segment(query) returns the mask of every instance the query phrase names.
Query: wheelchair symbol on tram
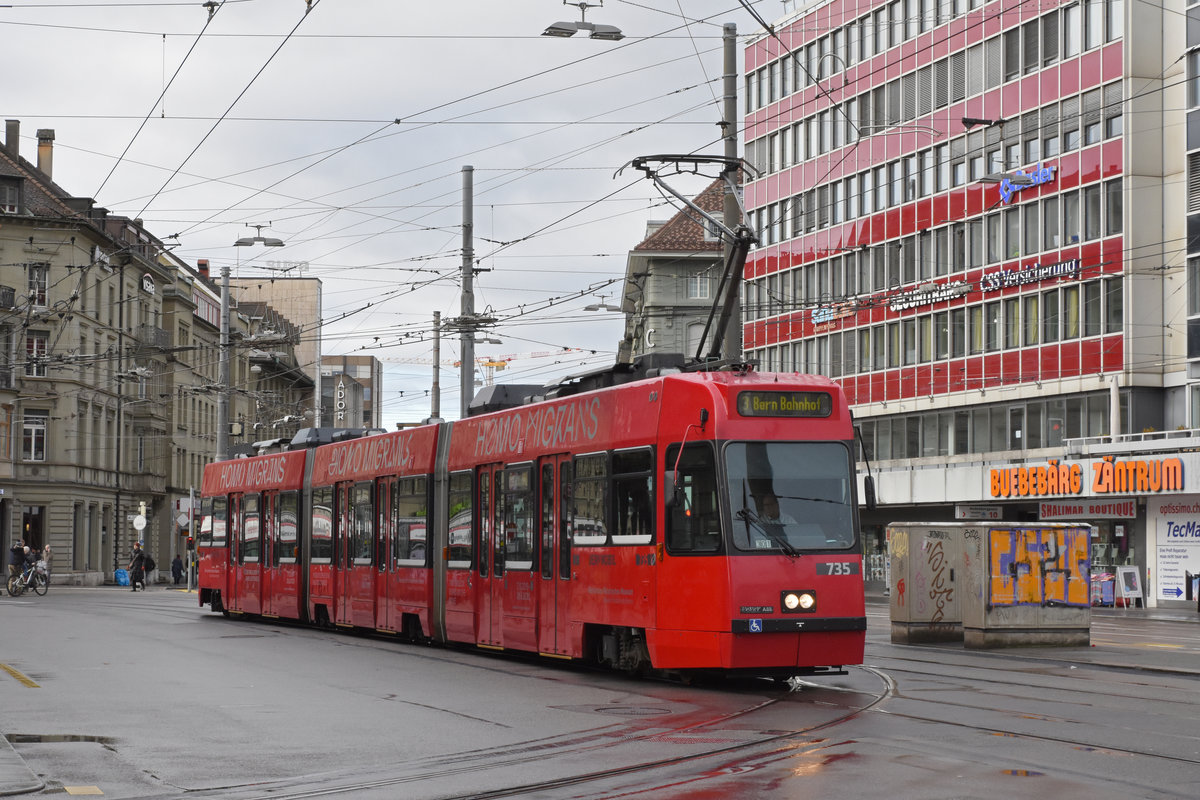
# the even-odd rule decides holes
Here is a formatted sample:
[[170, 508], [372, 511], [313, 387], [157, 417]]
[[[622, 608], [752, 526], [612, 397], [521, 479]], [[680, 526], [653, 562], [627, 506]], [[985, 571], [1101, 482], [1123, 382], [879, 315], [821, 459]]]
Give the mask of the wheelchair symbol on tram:
[[760, 619], [750, 619], [749, 622], [749, 632], [754, 633], [759, 633], [763, 631], [762, 620]]

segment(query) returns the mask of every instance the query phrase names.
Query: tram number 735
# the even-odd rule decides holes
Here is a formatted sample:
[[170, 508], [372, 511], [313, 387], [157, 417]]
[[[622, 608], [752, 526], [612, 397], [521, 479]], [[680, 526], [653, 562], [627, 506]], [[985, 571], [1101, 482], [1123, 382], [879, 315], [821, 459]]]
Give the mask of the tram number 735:
[[815, 565], [817, 575], [857, 575], [860, 571], [860, 567], [858, 563], [852, 562], [820, 562]]

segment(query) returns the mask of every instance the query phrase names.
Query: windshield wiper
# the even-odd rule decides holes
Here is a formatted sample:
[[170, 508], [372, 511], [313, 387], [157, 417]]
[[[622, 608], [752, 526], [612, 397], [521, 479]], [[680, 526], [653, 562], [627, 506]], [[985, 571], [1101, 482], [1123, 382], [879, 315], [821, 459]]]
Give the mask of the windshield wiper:
[[794, 558], [801, 556], [799, 551], [791, 545], [782, 531], [780, 523], [765, 523], [752, 511], [748, 507], [744, 507], [737, 513], [737, 517], [747, 523], [747, 537], [749, 532], [749, 525], [752, 524], [762, 532], [765, 536], [779, 547], [787, 555]]

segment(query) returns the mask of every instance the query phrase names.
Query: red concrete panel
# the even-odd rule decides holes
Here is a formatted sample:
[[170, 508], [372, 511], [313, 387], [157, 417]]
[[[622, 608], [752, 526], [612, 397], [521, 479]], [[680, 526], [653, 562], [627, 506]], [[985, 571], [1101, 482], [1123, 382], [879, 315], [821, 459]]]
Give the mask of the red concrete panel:
[[1102, 340], [1093, 338], [1084, 340], [1080, 344], [1080, 370], [1082, 374], [1088, 375], [1101, 373], [1103, 368], [1102, 353]]
[[1102, 51], [1103, 67], [1103, 78], [1105, 82], [1123, 77], [1123, 41], [1116, 41], [1105, 46]]
[[1105, 179], [1121, 175], [1123, 171], [1123, 144], [1122, 139], [1118, 137], [1106, 141], [1102, 146], [1102, 175]]
[[1078, 339], [1073, 341], [1064, 342], [1059, 346], [1060, 374], [1063, 377], [1075, 377], [1081, 375], [1080, 364], [1080, 351]]
[[1079, 155], [1080, 163], [1080, 183], [1088, 183], [1099, 179], [1101, 175], [1101, 163], [1102, 155], [1100, 147], [1092, 146], [1082, 150]]
[[1108, 372], [1121, 370], [1125, 368], [1124, 357], [1124, 337], [1120, 334], [1110, 334], [1104, 338], [1103, 361], [1103, 370]]
[[1020, 350], [1020, 362], [1018, 366], [1019, 372], [1019, 382], [1024, 383], [1038, 380], [1040, 376], [1039, 366], [1040, 365], [1038, 348], [1032, 347], [1028, 347]]
[[1080, 56], [1081, 88], [1085, 90], [1097, 86], [1103, 81], [1102, 62], [1101, 52], [1097, 49]]
[[1059, 69], [1060, 83], [1059, 87], [1060, 95], [1064, 97], [1073, 94], [1078, 93], [1080, 88], [1080, 77], [1079, 73], [1080, 65], [1078, 59], [1071, 59], [1061, 65]]
[[1041, 346], [1038, 351], [1041, 367], [1041, 375], [1043, 380], [1048, 380], [1057, 378], [1061, 376], [1059, 353], [1059, 346], [1055, 344]]

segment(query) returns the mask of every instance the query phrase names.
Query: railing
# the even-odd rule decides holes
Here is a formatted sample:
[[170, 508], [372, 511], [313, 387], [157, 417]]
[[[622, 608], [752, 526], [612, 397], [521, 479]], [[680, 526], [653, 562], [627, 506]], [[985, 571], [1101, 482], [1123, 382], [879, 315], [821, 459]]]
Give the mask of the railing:
[[1129, 454], [1133, 453], [1200, 449], [1200, 429], [1179, 429], [1168, 431], [1146, 431], [1141, 433], [1112, 436], [1101, 436], [1065, 439], [1064, 444], [1067, 455], [1075, 457], [1098, 456], [1109, 454]]
[[143, 324], [138, 326], [137, 333], [139, 348], [154, 348], [165, 349], [170, 346], [170, 339], [167, 331], [157, 327]]

